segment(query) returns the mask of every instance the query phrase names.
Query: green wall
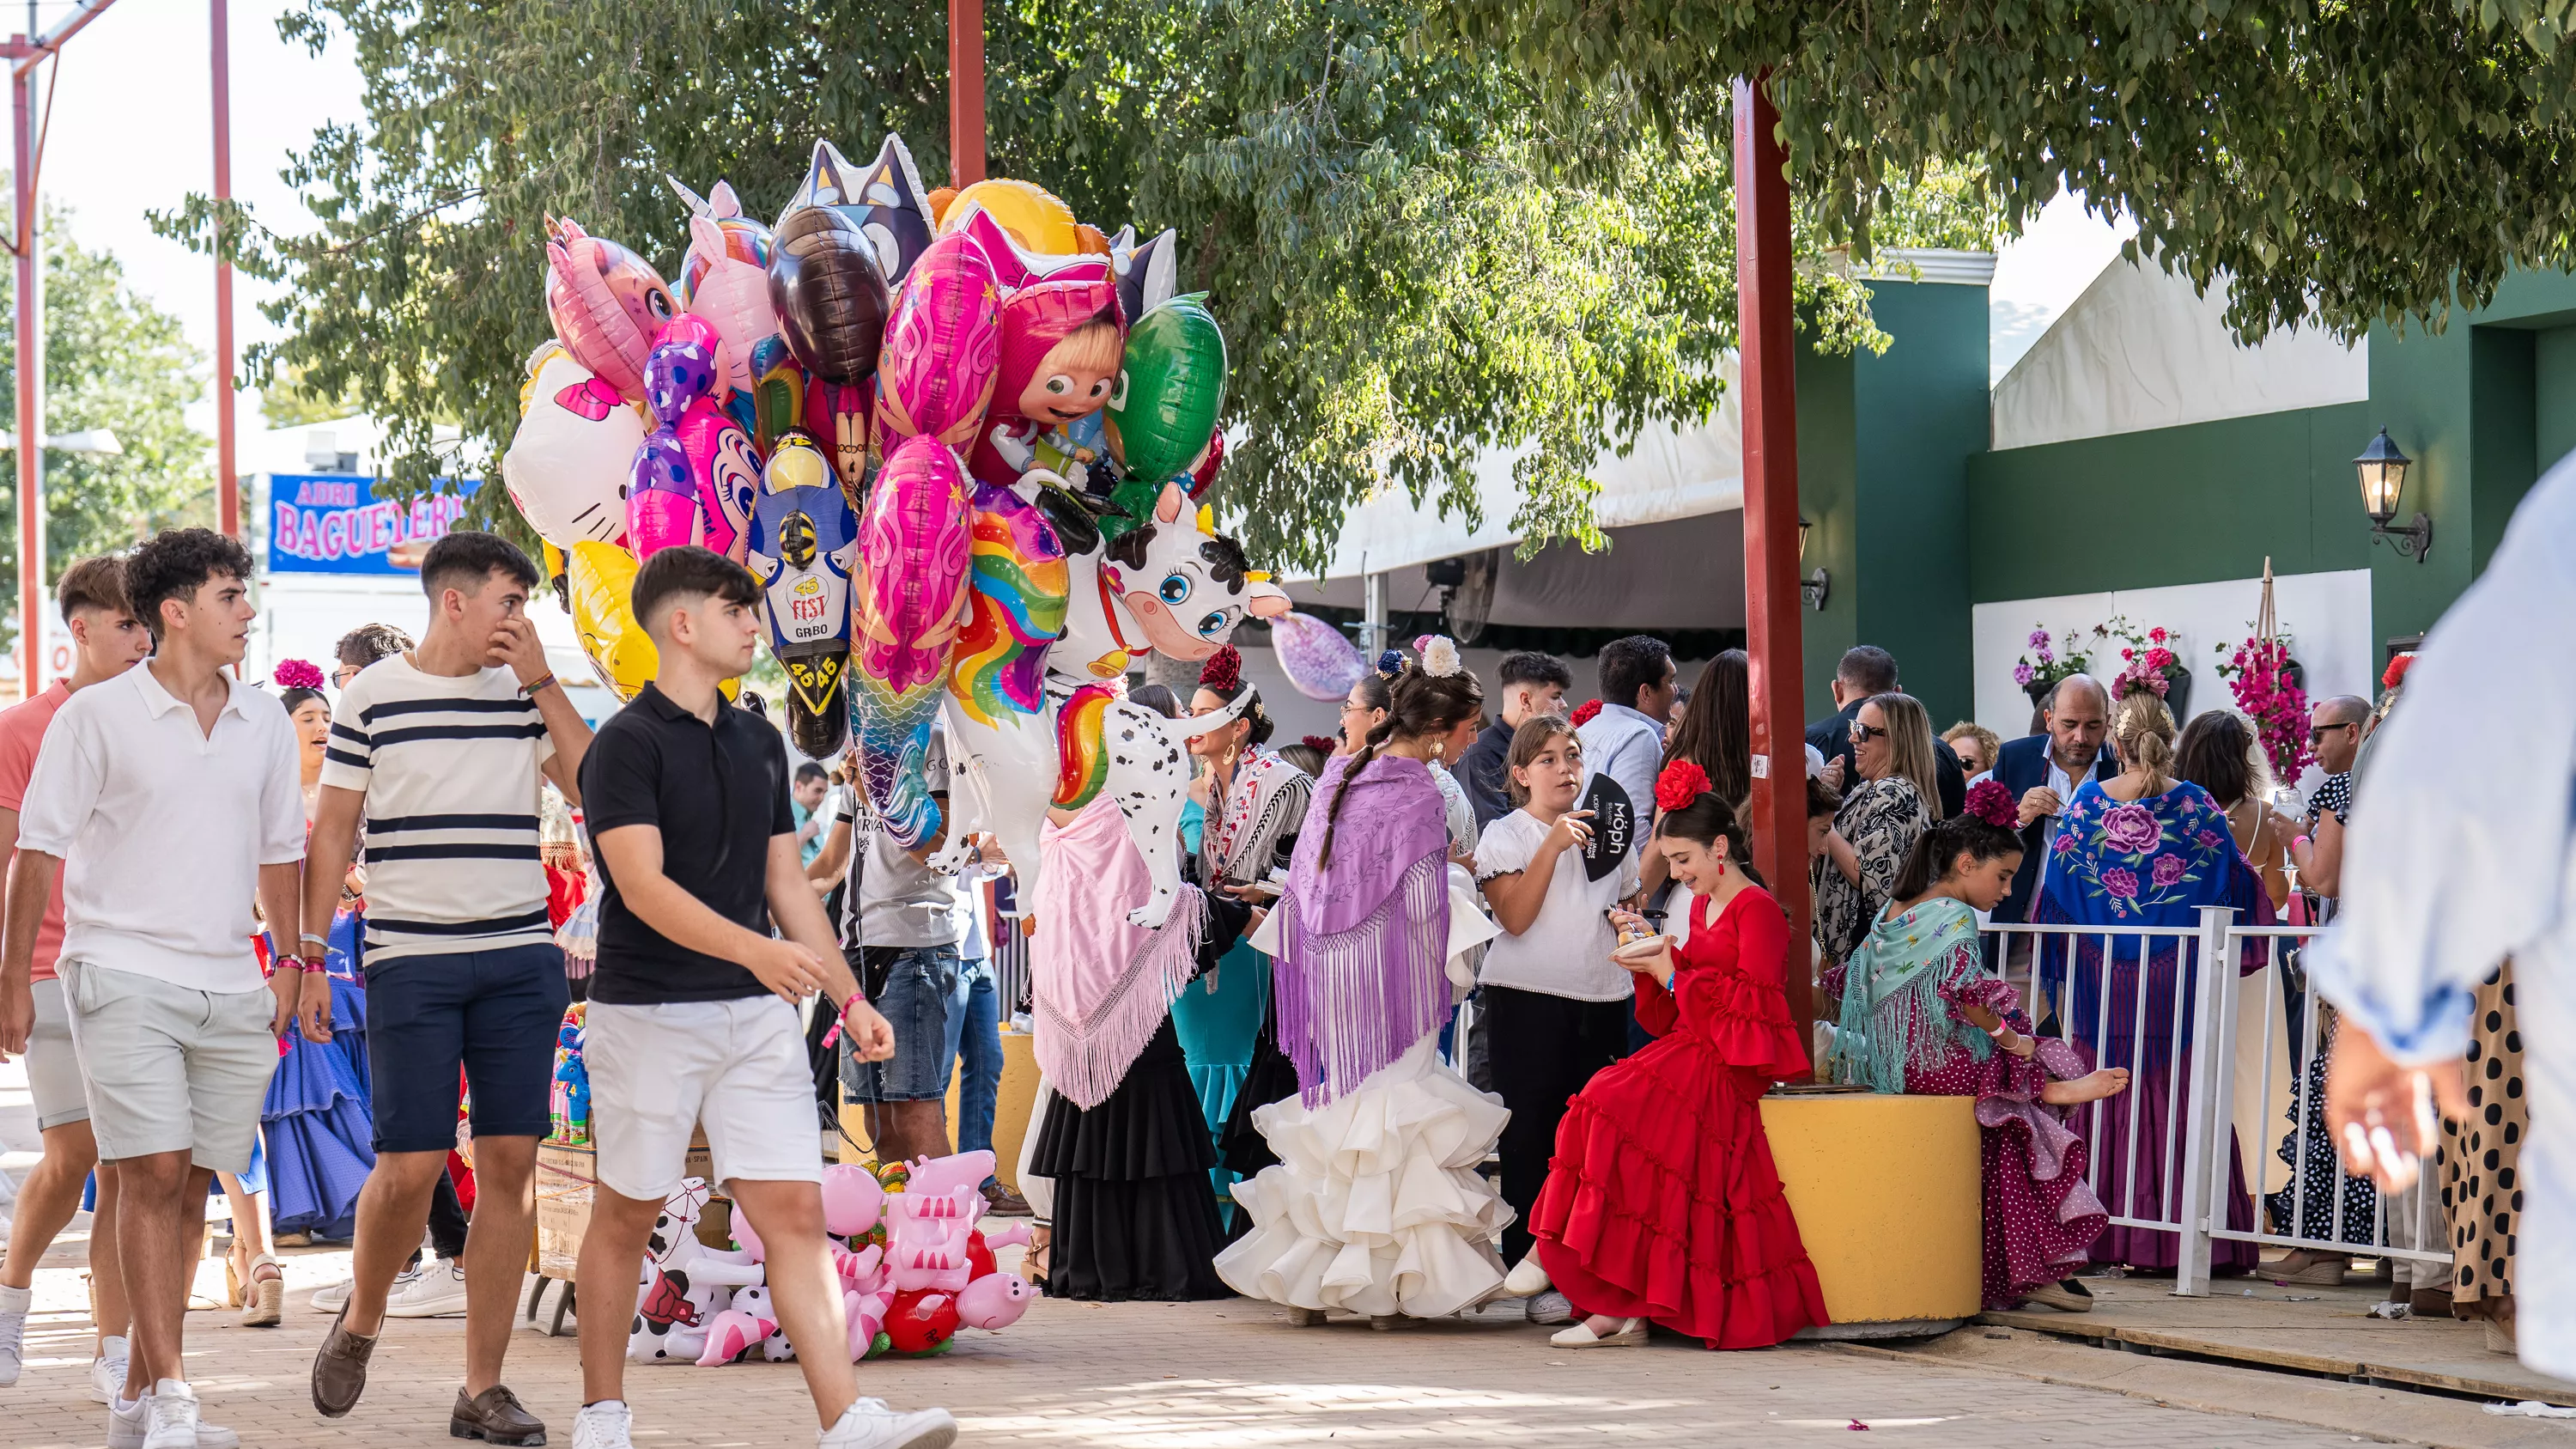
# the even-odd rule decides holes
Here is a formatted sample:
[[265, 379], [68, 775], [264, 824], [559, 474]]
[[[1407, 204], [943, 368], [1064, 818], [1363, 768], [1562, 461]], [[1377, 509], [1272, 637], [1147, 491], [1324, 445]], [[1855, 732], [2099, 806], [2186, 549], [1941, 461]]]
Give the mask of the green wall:
[[1826, 609], [1804, 614], [1803, 653], [1810, 716], [1831, 712], [1830, 681], [1842, 651], [1864, 641], [1888, 649], [1899, 661], [1903, 686], [1944, 723], [1972, 712], [1969, 573], [1967, 569], [1969, 460], [1989, 443], [1987, 291], [1979, 285], [1881, 280], [1870, 282], [1873, 319], [1893, 339], [1884, 354], [1829, 357], [1802, 350], [1796, 379], [1802, 510], [1814, 526], [1802, 567], [1825, 567], [1832, 578]]

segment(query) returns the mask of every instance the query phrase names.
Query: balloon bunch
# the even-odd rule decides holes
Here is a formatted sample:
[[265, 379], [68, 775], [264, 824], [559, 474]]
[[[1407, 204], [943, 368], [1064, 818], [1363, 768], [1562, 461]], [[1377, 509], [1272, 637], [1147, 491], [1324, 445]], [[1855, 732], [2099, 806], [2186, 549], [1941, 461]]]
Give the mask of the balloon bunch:
[[[1116, 683], [1145, 651], [1204, 659], [1247, 617], [1284, 615], [1289, 602], [1200, 505], [1224, 456], [1225, 338], [1201, 296], [1176, 293], [1176, 235], [1102, 234], [1037, 185], [1001, 179], [927, 192], [899, 136], [861, 168], [819, 141], [804, 181], [772, 227], [748, 217], [728, 184], [703, 197], [672, 180], [690, 214], [676, 288], [637, 253], [562, 219], [546, 225], [547, 303], [555, 334], [530, 357], [520, 425], [502, 464], [510, 497], [547, 546], [592, 663], [620, 697], [633, 697], [657, 662], [627, 603], [639, 561], [670, 545], [699, 544], [745, 563], [762, 583], [770, 649], [789, 676], [788, 723], [800, 751], [826, 758], [853, 744], [871, 805], [900, 843], [916, 848], [949, 826], [953, 867], [974, 831], [996, 833], [1024, 874], [1034, 873], [1044, 812], [1111, 793], [1140, 843], [1169, 845], [1180, 807], [1179, 741], [1223, 721], [1174, 723], [1126, 704]], [[933, 727], [945, 720], [952, 779], [926, 780]], [[1141, 911], [1159, 925], [1169, 891]]]

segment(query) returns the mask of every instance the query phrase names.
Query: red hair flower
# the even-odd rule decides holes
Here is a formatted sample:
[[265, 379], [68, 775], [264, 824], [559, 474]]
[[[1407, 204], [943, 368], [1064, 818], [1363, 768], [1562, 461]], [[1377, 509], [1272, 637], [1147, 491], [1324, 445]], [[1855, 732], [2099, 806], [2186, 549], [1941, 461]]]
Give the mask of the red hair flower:
[[1596, 698], [1585, 702], [1572, 712], [1571, 723], [1578, 728], [1586, 724], [1599, 715], [1603, 707], [1602, 701]]
[[2380, 681], [2383, 690], [2393, 690], [2400, 687], [2416, 656], [2411, 650], [2399, 654], [2392, 659], [2384, 671]]
[[1339, 747], [1340, 742], [1327, 736], [1308, 734], [1301, 737], [1301, 743], [1327, 756], [1333, 754]]
[[2010, 790], [2000, 782], [1989, 779], [1979, 783], [1966, 793], [1964, 812], [1995, 828], [2012, 829], [2018, 824], [2018, 812]]
[[1684, 809], [1709, 789], [1709, 778], [1699, 766], [1689, 760], [1675, 760], [1665, 766], [1655, 782], [1655, 799], [1659, 810], [1667, 813]]
[[1223, 645], [1203, 663], [1198, 682], [1199, 686], [1223, 693], [1241, 685], [1241, 654], [1233, 645]]
[[273, 669], [272, 680], [279, 688], [322, 690], [327, 680], [318, 666], [308, 661], [290, 658], [279, 660]]

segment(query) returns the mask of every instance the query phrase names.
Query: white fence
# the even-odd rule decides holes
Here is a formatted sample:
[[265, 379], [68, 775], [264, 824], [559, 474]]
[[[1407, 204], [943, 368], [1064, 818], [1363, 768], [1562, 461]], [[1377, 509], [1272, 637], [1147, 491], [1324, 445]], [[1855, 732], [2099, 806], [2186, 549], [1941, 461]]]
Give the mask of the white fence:
[[[2173, 1233], [2176, 1294], [2206, 1295], [2218, 1244], [2274, 1245], [2447, 1263], [2450, 1257], [2434, 1166], [2394, 1201], [2345, 1174], [2324, 1133], [2320, 1060], [2331, 1045], [2320, 1000], [2297, 962], [2311, 927], [2235, 925], [2232, 909], [2204, 908], [2197, 928], [2088, 927], [1992, 923], [1990, 963], [2027, 996], [2029, 1014], [2045, 1034], [2067, 1038], [2098, 1067], [2125, 1067], [2133, 1073], [2129, 1091], [2077, 1108], [2071, 1127], [2088, 1143], [2087, 1178], [2115, 1227]], [[2296, 1141], [2287, 1163], [2277, 1153], [2286, 1137]]]

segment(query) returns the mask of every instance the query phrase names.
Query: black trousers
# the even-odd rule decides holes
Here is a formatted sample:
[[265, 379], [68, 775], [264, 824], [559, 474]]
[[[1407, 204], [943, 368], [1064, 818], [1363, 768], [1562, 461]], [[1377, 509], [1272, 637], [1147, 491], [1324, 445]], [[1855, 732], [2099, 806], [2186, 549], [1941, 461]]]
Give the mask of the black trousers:
[[1501, 1251], [1508, 1262], [1517, 1263], [1533, 1247], [1528, 1221], [1544, 1183], [1567, 1102], [1597, 1071], [1626, 1055], [1631, 1004], [1627, 998], [1595, 1003], [1488, 984], [1480, 989], [1484, 1012], [1478, 1029], [1487, 1034], [1493, 1088], [1512, 1112], [1500, 1140], [1501, 1194], [1517, 1214], [1505, 1232]]

